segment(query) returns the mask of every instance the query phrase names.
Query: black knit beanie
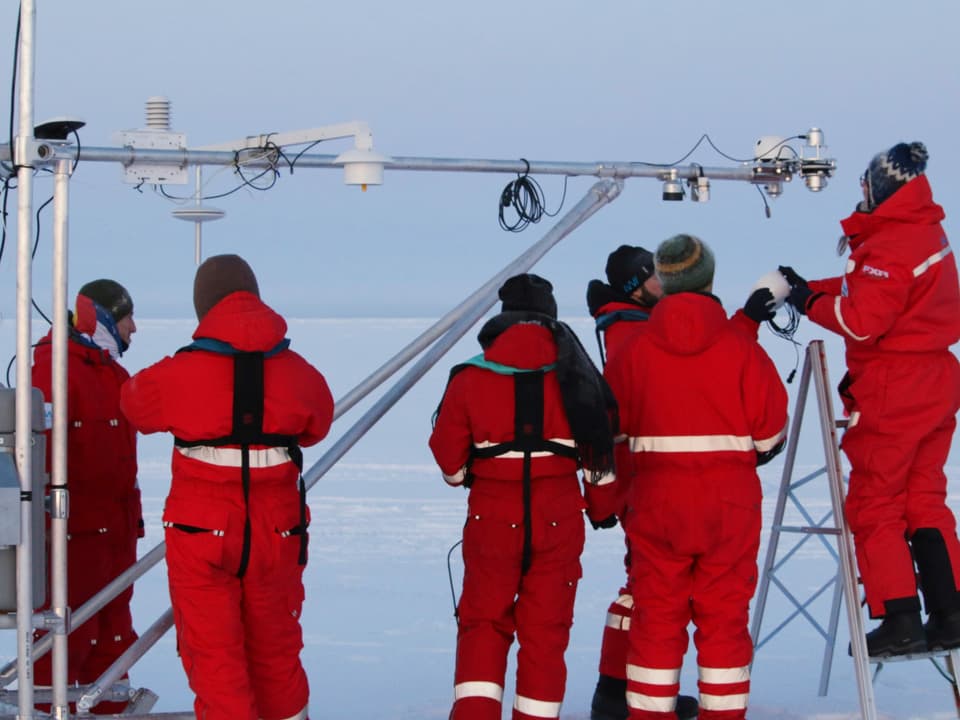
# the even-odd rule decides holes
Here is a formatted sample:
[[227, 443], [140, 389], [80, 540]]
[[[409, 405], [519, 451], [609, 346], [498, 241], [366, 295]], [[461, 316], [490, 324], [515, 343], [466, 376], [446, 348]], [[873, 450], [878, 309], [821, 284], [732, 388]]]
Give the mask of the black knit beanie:
[[552, 292], [553, 288], [551, 283], [545, 279], [535, 274], [521, 274], [509, 278], [500, 288], [498, 294], [502, 302], [502, 312], [517, 311], [529, 311], [541, 313], [555, 319], [557, 318], [557, 304]]
[[78, 294], [89, 298], [109, 312], [116, 322], [133, 313], [133, 302], [127, 290], [117, 282], [109, 279], [99, 279], [87, 283], [80, 289]]
[[631, 294], [643, 285], [655, 273], [654, 257], [651, 252], [639, 246], [622, 245], [609, 255], [605, 269], [608, 282], [614, 289], [627, 295]]
[[259, 291], [256, 278], [251, 268], [240, 256], [233, 254], [211, 256], [198, 267], [194, 283], [194, 304], [198, 319], [202, 319], [214, 305], [231, 293], [241, 291], [247, 291], [259, 297]]

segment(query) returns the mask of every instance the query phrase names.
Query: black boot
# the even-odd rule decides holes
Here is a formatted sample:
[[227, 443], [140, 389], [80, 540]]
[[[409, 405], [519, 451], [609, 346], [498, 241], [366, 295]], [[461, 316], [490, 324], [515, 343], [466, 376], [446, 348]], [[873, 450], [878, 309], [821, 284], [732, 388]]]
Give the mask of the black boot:
[[628, 716], [626, 697], [626, 689], [627, 683], [626, 679], [620, 679], [601, 674], [592, 699], [590, 720], [626, 720]]
[[683, 695], [679, 695], [677, 699], [677, 703], [675, 711], [679, 720], [692, 720], [696, 718], [699, 710], [698, 702], [694, 697]]
[[947, 650], [960, 647], [960, 608], [951, 610], [937, 610], [930, 613], [928, 621], [924, 626], [927, 639], [927, 646], [929, 650]]
[[919, 611], [905, 612], [885, 615], [879, 627], [866, 634], [867, 649], [869, 657], [886, 657], [927, 651], [927, 644]]

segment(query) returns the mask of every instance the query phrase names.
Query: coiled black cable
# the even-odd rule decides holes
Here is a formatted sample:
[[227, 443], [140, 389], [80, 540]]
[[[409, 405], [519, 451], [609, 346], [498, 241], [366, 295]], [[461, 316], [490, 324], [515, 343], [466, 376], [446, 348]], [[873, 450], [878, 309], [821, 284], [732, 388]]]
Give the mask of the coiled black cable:
[[[506, 185], [501, 193], [498, 210], [498, 216], [500, 227], [504, 230], [510, 232], [520, 232], [524, 230], [531, 224], [538, 223], [544, 215], [552, 217], [558, 214], [565, 200], [568, 179], [565, 175], [563, 193], [559, 207], [553, 213], [546, 211], [544, 197], [542, 189], [535, 179], [529, 175], [530, 163], [526, 159], [520, 158], [526, 165], [525, 171]], [[516, 215], [516, 219], [512, 221], [507, 219], [505, 213], [508, 208], [513, 210]]]

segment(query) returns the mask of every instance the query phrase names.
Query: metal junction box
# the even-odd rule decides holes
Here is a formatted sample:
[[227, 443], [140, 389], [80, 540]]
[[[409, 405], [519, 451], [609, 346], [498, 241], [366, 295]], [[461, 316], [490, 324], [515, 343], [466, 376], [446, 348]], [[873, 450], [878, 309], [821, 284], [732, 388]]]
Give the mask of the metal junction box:
[[[17, 566], [16, 552], [21, 536], [28, 528], [21, 527], [20, 488], [15, 462], [16, 390], [9, 388], [0, 388], [0, 612], [14, 612], [16, 608]], [[31, 395], [32, 412], [32, 439], [31, 446], [32, 480], [31, 484], [33, 501], [31, 515], [32, 547], [31, 560], [33, 587], [32, 597], [34, 610], [41, 607], [46, 599], [46, 570], [45, 489], [47, 484], [43, 394], [34, 388]]]

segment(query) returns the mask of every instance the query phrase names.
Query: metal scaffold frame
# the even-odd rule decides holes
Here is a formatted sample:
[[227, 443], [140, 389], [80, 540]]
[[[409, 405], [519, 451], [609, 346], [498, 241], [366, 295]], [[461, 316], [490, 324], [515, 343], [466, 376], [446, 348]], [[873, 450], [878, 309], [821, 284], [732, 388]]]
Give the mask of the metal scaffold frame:
[[[384, 168], [393, 171], [541, 174], [596, 177], [600, 179], [546, 234], [337, 402], [333, 418], [339, 418], [417, 356], [412, 367], [303, 474], [310, 489], [497, 301], [497, 289], [509, 276], [530, 270], [544, 254], [622, 192], [626, 178], [652, 178], [664, 183], [664, 199], [682, 198], [685, 184], [694, 200], [707, 200], [710, 180], [742, 181], [764, 187], [771, 197], [780, 194], [782, 183], [799, 176], [811, 190], [820, 190], [834, 171], [835, 161], [821, 157], [823, 134], [815, 128], [805, 136], [816, 157], [806, 158], [795, 152], [781, 159], [776, 142], [770, 153], [734, 167], [668, 166], [628, 162], [568, 162], [422, 157], [383, 157], [372, 152], [372, 136], [364, 123], [347, 123], [288, 134], [263, 135], [205, 148], [157, 147], [137, 136], [121, 147], [77, 147], [68, 142], [37, 138], [33, 119], [35, 54], [36, 0], [21, 0], [18, 63], [17, 129], [12, 146], [0, 143], [0, 178], [6, 167], [16, 174], [17, 210], [16, 361], [16, 463], [20, 484], [21, 541], [17, 546], [17, 613], [0, 616], [0, 627], [17, 629], [17, 659], [0, 669], [0, 709], [13, 692], [6, 689], [16, 680], [17, 718], [35, 718], [34, 701], [51, 702], [51, 715], [59, 720], [69, 718], [69, 703], [75, 701], [78, 713], [85, 714], [100, 700], [131, 699], [132, 717], [175, 719], [193, 718], [193, 712], [148, 714], [157, 696], [142, 688], [134, 692], [117, 681], [173, 624], [171, 609], [163, 613], [109, 670], [87, 687], [67, 688], [66, 645], [70, 627], [80, 625], [164, 558], [165, 544], [157, 545], [79, 608], [67, 607], [66, 541], [68, 490], [66, 469], [67, 327], [67, 297], [70, 173], [76, 161], [118, 163], [131, 171], [147, 167], [153, 172], [174, 174], [196, 169], [198, 202], [202, 166], [232, 166], [244, 152], [244, 166], [269, 168], [276, 165], [275, 148], [284, 142], [305, 144], [337, 138], [354, 138], [354, 149], [340, 155], [303, 153], [297, 157], [298, 168], [343, 169], [347, 184], [379, 184]], [[40, 168], [52, 170], [54, 179], [52, 352], [53, 358], [51, 477], [49, 504], [51, 519], [51, 609], [35, 613], [32, 598], [32, 505], [45, 499], [31, 496], [31, 429], [31, 328], [33, 207], [33, 176]], [[53, 687], [35, 694], [33, 661], [53, 650]], [[199, 262], [199, 222], [209, 218], [198, 209], [181, 217], [196, 221]], [[34, 629], [48, 632], [34, 643]]]

